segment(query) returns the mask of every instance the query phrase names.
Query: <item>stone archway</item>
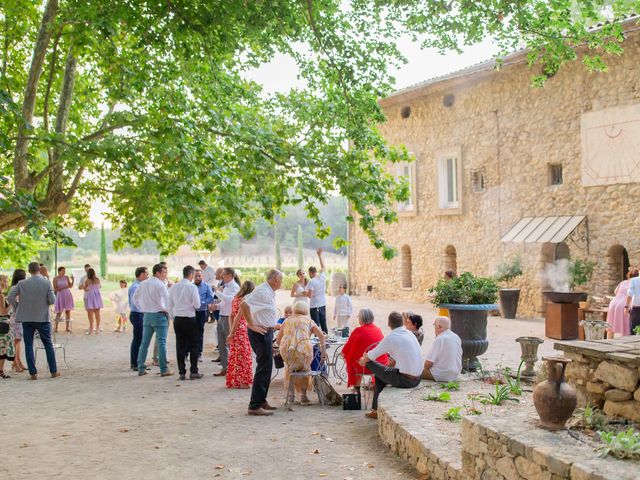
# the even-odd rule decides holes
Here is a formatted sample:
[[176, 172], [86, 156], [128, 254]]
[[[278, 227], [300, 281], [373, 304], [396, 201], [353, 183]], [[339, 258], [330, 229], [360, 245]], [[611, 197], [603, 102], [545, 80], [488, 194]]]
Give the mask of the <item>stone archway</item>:
[[405, 245], [401, 247], [401, 270], [402, 288], [412, 288], [412, 258], [411, 249], [409, 245]]
[[[548, 278], [547, 278], [545, 274], [548, 265], [564, 259], [569, 260], [570, 256], [570, 250], [568, 245], [563, 242], [557, 244], [548, 242], [541, 245], [539, 268], [537, 282], [541, 292], [544, 291], [553, 289]], [[539, 302], [536, 308], [541, 315], [545, 315], [545, 309], [546, 299], [542, 293], [540, 293]]]
[[629, 270], [629, 258], [627, 250], [621, 244], [617, 244], [610, 247], [607, 253], [607, 274], [606, 285], [607, 293], [613, 293], [616, 287], [621, 281], [625, 279]]
[[443, 266], [444, 271], [453, 271], [457, 276], [457, 253], [456, 248], [452, 245], [447, 245], [444, 252], [444, 257]]

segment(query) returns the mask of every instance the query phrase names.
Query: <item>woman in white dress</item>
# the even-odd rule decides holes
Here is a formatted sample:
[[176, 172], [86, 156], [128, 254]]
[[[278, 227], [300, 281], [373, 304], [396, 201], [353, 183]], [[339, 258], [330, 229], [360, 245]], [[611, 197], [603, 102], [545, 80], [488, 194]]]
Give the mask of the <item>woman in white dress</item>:
[[299, 269], [296, 273], [298, 280], [297, 282], [293, 284], [291, 291], [291, 295], [294, 299], [293, 303], [295, 304], [296, 302], [301, 301], [309, 304], [309, 298], [307, 292], [307, 280], [305, 274], [303, 270]]

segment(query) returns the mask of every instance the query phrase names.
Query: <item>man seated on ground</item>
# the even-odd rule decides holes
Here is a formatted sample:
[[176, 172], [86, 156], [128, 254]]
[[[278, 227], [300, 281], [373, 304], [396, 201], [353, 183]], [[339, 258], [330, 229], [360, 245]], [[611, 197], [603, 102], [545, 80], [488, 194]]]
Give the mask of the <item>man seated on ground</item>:
[[443, 316], [438, 316], [434, 321], [435, 339], [428, 351], [422, 374], [422, 379], [434, 380], [440, 382], [449, 382], [457, 379], [462, 367], [462, 355], [461, 340], [458, 335], [450, 330], [450, 318]]
[[[380, 392], [388, 385], [400, 388], [414, 388], [420, 383], [423, 364], [420, 345], [414, 334], [403, 327], [403, 319], [401, 314], [397, 312], [391, 312], [388, 318], [388, 325], [392, 331], [388, 336], [381, 340], [377, 346], [363, 355], [359, 361], [360, 365], [367, 367], [375, 375], [375, 385], [371, 411], [365, 414], [369, 418], [377, 419], [377, 405]], [[395, 367], [386, 366], [371, 360], [379, 357], [384, 354], [389, 354], [395, 361]]]

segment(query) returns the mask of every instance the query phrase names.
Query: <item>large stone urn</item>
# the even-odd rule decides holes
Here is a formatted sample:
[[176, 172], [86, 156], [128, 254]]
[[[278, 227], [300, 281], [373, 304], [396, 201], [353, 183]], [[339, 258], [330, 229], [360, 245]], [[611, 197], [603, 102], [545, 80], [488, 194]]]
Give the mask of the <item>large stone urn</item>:
[[499, 295], [501, 311], [502, 317], [508, 319], [516, 319], [517, 308], [519, 300], [520, 293], [520, 289], [514, 288], [504, 288], [499, 290]]
[[543, 357], [543, 361], [547, 361], [548, 379], [537, 385], [533, 393], [533, 397], [534, 405], [540, 418], [542, 426], [551, 430], [556, 430], [564, 428], [566, 422], [571, 416], [577, 405], [577, 399], [575, 389], [565, 382], [564, 378], [566, 366], [571, 360], [561, 356], [553, 356], [549, 357]]
[[545, 342], [541, 338], [529, 336], [525, 336], [523, 337], [518, 337], [515, 341], [521, 345], [521, 360], [525, 362], [526, 368], [520, 373], [521, 377], [533, 378], [535, 374], [534, 366], [536, 361], [538, 360], [537, 353], [539, 345]]
[[499, 308], [496, 304], [484, 304], [480, 305], [462, 304], [443, 304], [438, 307], [448, 309], [451, 321], [451, 330], [458, 335], [461, 339], [463, 355], [462, 356], [462, 372], [476, 372], [481, 365], [477, 357], [483, 354], [487, 351], [489, 344], [487, 337], [487, 316], [489, 311]]
[[606, 336], [606, 331], [609, 327], [609, 323], [599, 320], [585, 320], [578, 323], [584, 328], [585, 337], [585, 341], [604, 340]]

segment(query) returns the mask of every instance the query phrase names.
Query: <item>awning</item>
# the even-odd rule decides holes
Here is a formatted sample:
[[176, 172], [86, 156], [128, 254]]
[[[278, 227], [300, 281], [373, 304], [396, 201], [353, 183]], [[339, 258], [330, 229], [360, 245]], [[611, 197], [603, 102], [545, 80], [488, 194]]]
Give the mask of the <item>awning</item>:
[[524, 217], [511, 228], [501, 239], [502, 242], [549, 243], [559, 243], [565, 241], [578, 226], [585, 220], [586, 216], [581, 215], [579, 216], [560, 216], [538, 217]]

